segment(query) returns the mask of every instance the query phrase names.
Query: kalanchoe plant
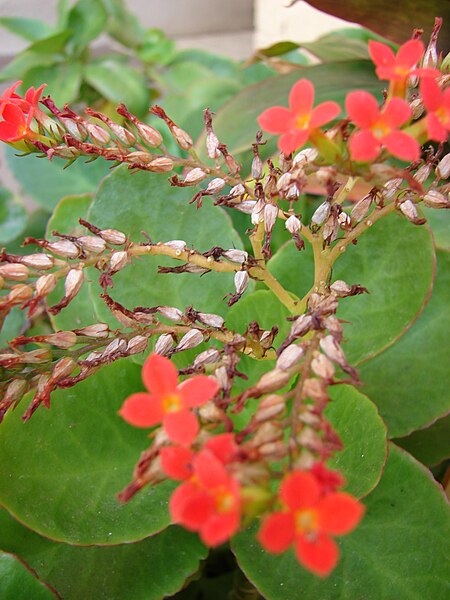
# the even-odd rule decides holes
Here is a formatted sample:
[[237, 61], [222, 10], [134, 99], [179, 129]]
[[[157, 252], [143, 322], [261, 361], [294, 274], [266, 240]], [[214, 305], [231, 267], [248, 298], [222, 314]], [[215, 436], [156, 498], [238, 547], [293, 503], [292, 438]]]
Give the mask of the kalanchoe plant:
[[[339, 469], [339, 456], [345, 456], [355, 439], [345, 443], [346, 429], [339, 426], [347, 405], [335, 400], [336, 389], [346, 391], [350, 403], [363, 379], [346, 349], [347, 328], [339, 310], [347, 298], [356, 305], [371, 291], [364, 281], [344, 280], [334, 275], [345, 252], [358, 256], [366, 232], [393, 213], [417, 227], [427, 222], [421, 208], [450, 208], [448, 179], [450, 163], [445, 144], [450, 127], [449, 78], [416, 35], [395, 53], [378, 41], [369, 46], [378, 77], [390, 83], [382, 102], [365, 90], [352, 90], [344, 100], [348, 118], [337, 120], [342, 108], [333, 100], [314, 105], [314, 85], [303, 77], [293, 85], [285, 106], [268, 107], [257, 119], [262, 130], [279, 136], [280, 156], [262, 161], [263, 132], [256, 132], [250, 174], [215, 131], [212, 111], [205, 109], [206, 156], [160, 106], [152, 106], [149, 113], [165, 122], [180, 152], [168, 152], [159, 131], [120, 105], [117, 110], [124, 120], [121, 126], [104, 113], [89, 109], [81, 114], [41, 96], [44, 86], [17, 95], [18, 81], [0, 99], [0, 138], [19, 150], [49, 158], [106, 160], [135, 172], [166, 173], [171, 188], [193, 188], [185, 197], [201, 211], [207, 202], [247, 215], [249, 245], [246, 250], [226, 245], [210, 231], [214, 244], [205, 250], [193, 239], [154, 239], [143, 231], [141, 239], [83, 216], [74, 232], [53, 231], [50, 239], [27, 238], [24, 243], [38, 248], [25, 256], [1, 251], [1, 318], [20, 307], [31, 318], [45, 307], [55, 321], [72, 308], [89, 283], [97, 278], [103, 320], [76, 323], [56, 331], [16, 336], [0, 356], [3, 374], [0, 418], [9, 424], [12, 411], [31, 390], [22, 418], [26, 421], [50, 407], [52, 393], [94, 380], [113, 362], [151, 352], [141, 368], [146, 393], [137, 387], [120, 400], [119, 415], [132, 427], [149, 430], [150, 444], [136, 465], [131, 481], [119, 494], [120, 502], [134, 502], [149, 489], [171, 481], [169, 509], [172, 522], [198, 534], [203, 543], [213, 548], [236, 536], [236, 553], [245, 571], [252, 574], [245, 552], [245, 531], [260, 520], [256, 538], [269, 555], [285, 553], [292, 545], [301, 567], [324, 579], [337, 567], [340, 553], [335, 538], [370, 526], [371, 507], [366, 510], [360, 498], [377, 486], [385, 460], [385, 437], [381, 442], [381, 461], [362, 485], [347, 465], [348, 482]], [[189, 305], [180, 302], [173, 292], [173, 306], [164, 301], [136, 306], [121, 277], [154, 255], [162, 260], [154, 286], [166, 275], [195, 279], [199, 290], [214, 272], [226, 278], [229, 289], [222, 301], [231, 311], [207, 312], [200, 292]], [[311, 258], [314, 274], [311, 287], [302, 295], [295, 295], [278, 274], [273, 238], [280, 225], [288, 232], [291, 262], [283, 267], [301, 278], [295, 262]], [[263, 325], [257, 314], [247, 319], [246, 298], [268, 292], [252, 291], [255, 284], [268, 290], [275, 318]], [[300, 201], [312, 182], [326, 197], [309, 216], [301, 214]], [[269, 598], [278, 598], [261, 575], [251, 576]], [[153, 198], [148, 196], [147, 212], [152, 216]], [[126, 210], [134, 211], [132, 193]], [[358, 446], [356, 463], [365, 457]]]

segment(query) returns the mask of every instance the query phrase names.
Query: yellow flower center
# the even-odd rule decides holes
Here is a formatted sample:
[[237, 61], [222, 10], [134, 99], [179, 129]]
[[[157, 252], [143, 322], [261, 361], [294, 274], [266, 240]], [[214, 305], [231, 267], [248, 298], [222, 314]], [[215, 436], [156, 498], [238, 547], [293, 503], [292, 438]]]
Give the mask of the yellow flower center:
[[297, 533], [302, 534], [306, 534], [311, 533], [316, 531], [318, 527], [318, 520], [317, 511], [313, 509], [307, 509], [305, 510], [300, 510], [295, 513], [295, 524]]
[[174, 412], [179, 411], [182, 407], [180, 396], [177, 394], [169, 394], [163, 398], [162, 405], [164, 412]]
[[387, 135], [391, 132], [392, 128], [391, 128], [380, 120], [371, 127], [371, 131], [375, 138], [381, 138]]
[[221, 513], [227, 512], [231, 511], [234, 507], [234, 497], [232, 493], [228, 490], [221, 487], [215, 493], [215, 502], [217, 511]]
[[302, 130], [307, 129], [311, 118], [311, 113], [306, 113], [308, 114], [299, 115], [296, 120], [295, 124], [296, 128]]

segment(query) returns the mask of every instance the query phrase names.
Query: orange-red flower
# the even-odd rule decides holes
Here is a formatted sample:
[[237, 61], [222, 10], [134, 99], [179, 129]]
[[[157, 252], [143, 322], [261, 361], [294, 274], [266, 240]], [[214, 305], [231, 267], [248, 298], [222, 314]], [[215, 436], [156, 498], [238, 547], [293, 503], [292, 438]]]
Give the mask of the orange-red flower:
[[258, 118], [258, 123], [262, 129], [272, 134], [281, 135], [278, 145], [282, 153], [289, 154], [303, 146], [308, 140], [314, 131], [335, 118], [341, 112], [338, 104], [332, 101], [326, 101], [313, 108], [314, 98], [314, 86], [309, 80], [301, 79], [292, 88], [289, 95], [289, 108], [278, 106], [272, 107], [264, 111]]
[[34, 87], [30, 87], [23, 98], [14, 92], [21, 83], [19, 80], [9, 88], [6, 89], [0, 98], [0, 115], [3, 119], [0, 123], [0, 140], [10, 143], [25, 139], [35, 139], [36, 133], [32, 130], [31, 125], [33, 118], [37, 118], [44, 114], [38, 107], [39, 99], [45, 84], [36, 89]]
[[[190, 471], [190, 477], [176, 489], [170, 500], [169, 508], [173, 521], [192, 531], [198, 532], [203, 542], [209, 546], [216, 546], [228, 540], [238, 530], [240, 522], [240, 485], [228, 472], [223, 462], [210, 449], [206, 448], [190, 459], [186, 455], [182, 457], [178, 449], [169, 450], [162, 462], [164, 468], [174, 475], [184, 476], [182, 472], [177, 470], [181, 464], [185, 465], [186, 471]], [[182, 458], [185, 462], [179, 462]]]
[[424, 106], [427, 108], [426, 123], [428, 134], [430, 139], [440, 142], [447, 141], [448, 133], [450, 129], [450, 87], [443, 91], [435, 80], [429, 79], [424, 79], [421, 83], [420, 90]]
[[411, 39], [404, 43], [399, 49], [396, 56], [392, 49], [386, 44], [377, 41], [369, 40], [369, 53], [376, 67], [376, 73], [379, 79], [383, 80], [398, 81], [406, 81], [409, 76], [415, 75], [423, 77], [435, 77], [440, 74], [438, 70], [427, 68], [417, 68], [418, 63], [422, 57], [425, 51], [424, 43], [417, 39]]
[[161, 422], [167, 435], [173, 442], [186, 446], [190, 445], [197, 435], [199, 428], [197, 419], [190, 409], [196, 407], [201, 406], [213, 398], [219, 388], [216, 380], [210, 377], [199, 375], [178, 384], [178, 373], [176, 368], [169, 359], [157, 354], [151, 354], [143, 366], [142, 375], [144, 384], [149, 393], [135, 393], [126, 399], [119, 413], [127, 422], [138, 427], [151, 427]]
[[284, 510], [272, 514], [265, 518], [257, 537], [261, 544], [268, 552], [277, 553], [285, 552], [293, 543], [298, 561], [308, 569], [319, 576], [327, 576], [336, 566], [339, 555], [338, 547], [331, 536], [347, 534], [354, 529], [363, 516], [364, 506], [356, 499], [345, 492], [335, 492], [325, 493], [320, 482], [313, 473], [298, 470], [293, 472], [284, 479], [280, 489], [280, 498]]
[[349, 140], [349, 146], [351, 158], [357, 161], [370, 161], [376, 159], [380, 153], [383, 146], [387, 148], [391, 154], [403, 160], [414, 161], [420, 157], [420, 148], [418, 142], [412, 137], [398, 129], [411, 118], [411, 110], [408, 104], [400, 98], [395, 97], [388, 101], [381, 111], [374, 96], [367, 92], [361, 90], [348, 93], [346, 100], [346, 109], [349, 117], [361, 130], [354, 133]]

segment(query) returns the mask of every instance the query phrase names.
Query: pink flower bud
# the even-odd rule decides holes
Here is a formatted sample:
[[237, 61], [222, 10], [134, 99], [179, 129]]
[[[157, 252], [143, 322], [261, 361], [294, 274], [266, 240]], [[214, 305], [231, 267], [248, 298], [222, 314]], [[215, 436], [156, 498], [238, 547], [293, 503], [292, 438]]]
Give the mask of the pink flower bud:
[[7, 263], [0, 266], [0, 275], [4, 278], [9, 280], [22, 281], [27, 279], [29, 275], [29, 269], [24, 264], [16, 263]]
[[172, 170], [174, 165], [173, 160], [168, 157], [161, 156], [152, 160], [148, 165], [148, 170], [159, 173], [168, 172]]
[[78, 237], [78, 241], [81, 245], [84, 251], [94, 254], [99, 254], [103, 252], [106, 248], [106, 244], [105, 240], [98, 236], [83, 236], [79, 238]]
[[319, 377], [328, 381], [332, 380], [334, 376], [335, 370], [333, 363], [323, 354], [318, 353], [311, 362], [311, 368], [314, 373]]
[[158, 311], [161, 315], [169, 320], [174, 322], [178, 322], [182, 320], [183, 314], [180, 310], [174, 307], [163, 306], [159, 306]]
[[276, 363], [276, 367], [283, 370], [287, 370], [300, 361], [304, 354], [304, 349], [300, 346], [296, 344], [292, 344], [287, 346], [279, 356]]
[[212, 159], [216, 159], [220, 157], [220, 153], [218, 149], [220, 143], [215, 133], [211, 129], [206, 136], [206, 146], [208, 157]]
[[224, 320], [221, 316], [214, 314], [207, 313], [203, 313], [199, 312], [197, 316], [198, 320], [203, 324], [218, 329], [222, 328], [224, 324]]
[[74, 298], [81, 288], [84, 281], [84, 274], [82, 269], [71, 269], [66, 277], [64, 286], [65, 290], [65, 297], [70, 299]]
[[226, 183], [224, 179], [220, 178], [213, 178], [208, 184], [206, 191], [212, 194], [218, 193], [219, 192], [225, 187]]
[[30, 286], [22, 284], [18, 284], [13, 286], [10, 291], [6, 297], [8, 303], [13, 304], [19, 304], [31, 298], [33, 294], [33, 290]]
[[45, 341], [50, 344], [59, 348], [67, 349], [73, 346], [77, 343], [77, 336], [74, 332], [70, 331], [59, 331], [55, 333], [45, 336]]
[[117, 272], [123, 269], [127, 265], [128, 261], [128, 253], [125, 251], [118, 251], [111, 254], [110, 264], [110, 268], [112, 272]]
[[298, 164], [311, 163], [318, 157], [318, 151], [314, 148], [306, 148], [297, 153], [293, 160], [294, 165]]
[[127, 346], [127, 354], [131, 355], [133, 354], [137, 354], [141, 352], [145, 351], [148, 345], [148, 337], [140, 335], [137, 335], [130, 339]]
[[181, 339], [175, 349], [178, 352], [194, 348], [203, 342], [203, 334], [197, 329], [192, 329], [185, 334]]
[[41, 253], [31, 254], [32, 255], [23, 256], [21, 259], [21, 263], [31, 268], [34, 268], [40, 270], [44, 270], [52, 268], [54, 265], [54, 259], [49, 255]]
[[239, 211], [245, 214], [252, 214], [257, 203], [256, 201], [252, 200], [245, 200], [238, 204], [233, 205], [234, 208]]
[[59, 241], [50, 243], [46, 246], [48, 250], [55, 254], [64, 258], [69, 258], [73, 259], [78, 257], [80, 252], [78, 247], [74, 243], [69, 240], [64, 239]]
[[187, 132], [175, 125], [172, 125], [170, 128], [173, 136], [179, 147], [184, 150], [190, 150], [193, 146], [193, 141], [191, 137]]
[[109, 333], [109, 328], [107, 324], [101, 323], [91, 325], [74, 331], [78, 334], [96, 339], [103, 339], [108, 337]]
[[126, 242], [126, 238], [125, 234], [121, 232], [114, 229], [106, 229], [100, 231], [99, 234], [103, 240], [108, 243], [114, 245], [122, 245]]
[[439, 209], [446, 208], [450, 208], [450, 201], [448, 195], [448, 193], [445, 195], [435, 190], [429, 190], [423, 197], [423, 201], [425, 205], [431, 208]]
[[342, 280], [337, 280], [330, 286], [330, 290], [335, 297], [341, 298], [349, 296], [352, 292], [352, 288], [346, 282]]
[[296, 234], [300, 232], [302, 226], [301, 221], [294, 215], [290, 215], [292, 216], [289, 216], [285, 223], [285, 226], [288, 231], [292, 235]]
[[427, 180], [430, 174], [431, 169], [431, 165], [430, 163], [426, 163], [420, 167], [413, 176], [413, 178], [417, 181], [422, 184]]
[[278, 214], [278, 207], [272, 204], [267, 204], [264, 208], [264, 218], [265, 232], [270, 233], [275, 225]]
[[198, 367], [217, 362], [220, 358], [220, 354], [218, 350], [214, 348], [209, 348], [201, 353], [194, 359], [193, 366]]
[[275, 391], [283, 387], [288, 383], [290, 379], [290, 375], [285, 371], [279, 368], [275, 368], [262, 376], [256, 385], [257, 389], [262, 393], [267, 393]]
[[248, 258], [248, 254], [246, 251], [235, 249], [229, 249], [223, 253], [223, 256], [229, 260], [229, 261], [241, 264], [245, 263]]
[[188, 172], [183, 181], [184, 185], [194, 185], [205, 179], [208, 175], [200, 168], [194, 168]]
[[169, 334], [162, 334], [157, 340], [154, 347], [154, 351], [155, 353], [163, 356], [166, 355], [173, 346], [173, 337]]
[[248, 286], [249, 280], [249, 276], [247, 272], [245, 271], [238, 271], [235, 275], [234, 280], [236, 292], [238, 295], [242, 295], [247, 288]]
[[58, 361], [55, 365], [51, 374], [51, 380], [58, 381], [67, 377], [73, 372], [76, 367], [76, 362], [72, 358], [68, 357], [64, 357]]
[[40, 297], [44, 297], [48, 295], [56, 286], [58, 281], [57, 277], [53, 274], [48, 274], [40, 277], [36, 280], [35, 287], [36, 294]]
[[436, 171], [436, 176], [440, 179], [447, 179], [450, 175], [450, 153], [448, 153], [441, 159], [437, 166]]
[[346, 360], [345, 355], [341, 347], [336, 341], [332, 335], [328, 335], [320, 339], [320, 346], [322, 350], [330, 359], [336, 363], [341, 366], [346, 364]]
[[408, 199], [403, 202], [399, 205], [400, 210], [408, 220], [417, 225], [421, 225], [425, 223], [427, 219], [420, 218], [418, 211], [413, 201]]

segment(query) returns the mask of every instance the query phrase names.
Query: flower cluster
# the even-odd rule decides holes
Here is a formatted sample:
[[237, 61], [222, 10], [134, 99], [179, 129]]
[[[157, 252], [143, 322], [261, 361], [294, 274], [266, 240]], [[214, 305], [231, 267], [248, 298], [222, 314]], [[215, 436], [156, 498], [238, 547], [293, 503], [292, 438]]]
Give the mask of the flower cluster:
[[38, 88], [30, 87], [26, 92], [23, 98], [15, 92], [22, 82], [18, 81], [12, 86], [4, 91], [0, 99], [0, 116], [3, 120], [0, 123], [0, 140], [9, 143], [17, 142], [24, 139], [32, 141], [37, 139], [36, 131], [31, 128], [33, 120], [42, 118], [44, 114], [38, 106], [41, 94], [47, 84], [43, 84]]
[[[407, 161], [417, 161], [420, 156], [420, 145], [428, 139], [441, 142], [446, 140], [450, 129], [450, 90], [441, 90], [439, 83], [440, 71], [434, 68], [424, 67], [420, 68], [416, 65], [423, 59], [425, 52], [424, 44], [419, 39], [412, 39], [401, 46], [396, 55], [388, 45], [375, 41], [369, 41], [369, 53], [376, 67], [376, 73], [379, 79], [390, 81], [389, 93], [381, 109], [376, 98], [364, 90], [354, 90], [347, 95], [345, 105], [350, 122], [356, 126], [348, 144], [348, 153], [352, 161], [367, 162], [375, 160], [384, 149], [397, 158]], [[289, 109], [279, 106], [268, 108], [257, 119], [262, 129], [273, 134], [281, 135], [278, 144], [281, 151], [287, 155], [300, 148], [308, 141], [323, 151], [323, 135], [319, 128], [333, 120], [340, 112], [340, 108], [334, 101], [323, 102], [313, 109], [314, 90], [313, 83], [301, 78], [293, 87], [289, 96]], [[408, 83], [412, 78], [421, 78], [420, 93], [422, 102], [428, 113], [425, 118], [405, 130], [400, 129], [408, 125], [414, 115], [408, 100]]]

